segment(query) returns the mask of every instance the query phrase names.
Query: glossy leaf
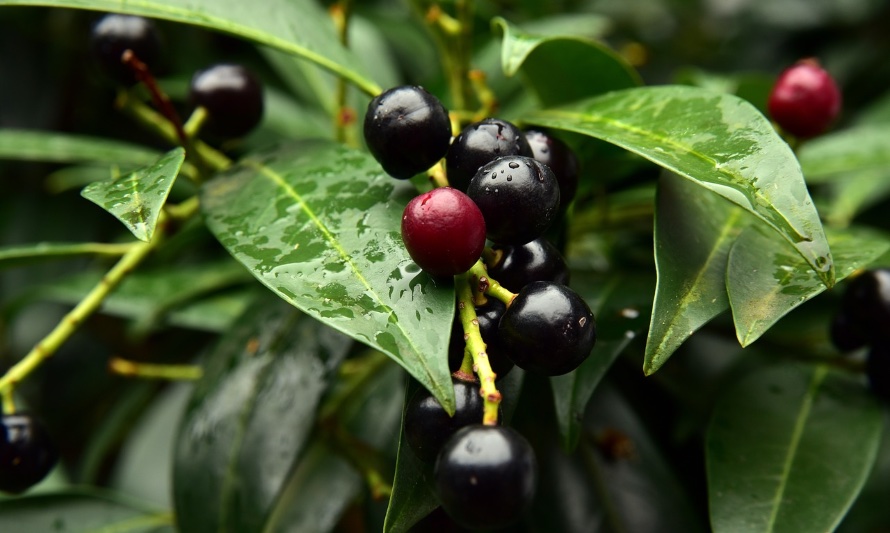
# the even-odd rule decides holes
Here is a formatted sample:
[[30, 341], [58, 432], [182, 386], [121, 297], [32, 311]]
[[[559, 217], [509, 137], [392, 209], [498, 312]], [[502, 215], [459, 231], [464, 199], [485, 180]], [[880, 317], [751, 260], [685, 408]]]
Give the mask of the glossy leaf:
[[809, 141], [802, 145], [799, 152], [800, 164], [808, 182], [817, 183], [825, 181], [833, 175], [846, 172], [873, 169], [887, 169], [890, 165], [890, 124], [876, 124], [842, 130]]
[[858, 214], [890, 197], [890, 165], [889, 167], [847, 172], [832, 176], [830, 182], [826, 184], [828, 188], [827, 199], [825, 205], [820, 205], [820, 209], [827, 223], [838, 226], [848, 226]]
[[[744, 231], [734, 244], [729, 254], [726, 274], [728, 295], [738, 339], [743, 347], [751, 344], [787, 313], [825, 290], [825, 286], [806, 265], [800, 256], [796, 254], [782, 241], [778, 241], [765, 234], [759, 226], [752, 226]], [[842, 280], [856, 269], [866, 266], [890, 249], [890, 237], [863, 228], [853, 228], [849, 230], [835, 230], [828, 233], [835, 259], [838, 280]]]
[[605, 140], [638, 154], [736, 203], [765, 222], [794, 247], [827, 285], [834, 285], [834, 271], [830, 253], [819, 218], [805, 185], [796, 157], [766, 119], [750, 104], [732, 95], [714, 93], [692, 87], [665, 86], [630, 89], [611, 93], [562, 108], [535, 112], [523, 117], [526, 122], [580, 133]]
[[159, 156], [158, 152], [141, 146], [103, 138], [75, 135], [46, 131], [6, 129], [0, 129], [0, 159], [7, 159], [67, 163], [85, 162], [90, 163], [104, 163], [123, 166], [141, 166], [153, 164]]
[[702, 191], [691, 182], [667, 173], [659, 182], [655, 220], [655, 258], [658, 279], [646, 347], [643, 369], [648, 376], [658, 370], [681, 344], [697, 330], [717, 315], [729, 308], [725, 282], [727, 259], [732, 244], [750, 220], [742, 209], [713, 194]]
[[772, 532], [833, 531], [861, 489], [874, 462], [882, 428], [882, 411], [859, 378], [821, 366], [784, 364], [759, 370], [748, 375], [729, 390], [718, 404], [707, 432], [706, 453], [711, 524], [715, 532]]
[[339, 42], [330, 16], [313, 0], [266, 0], [261, 10], [251, 3], [238, 0], [190, 0], [186, 5], [177, 0], [141, 0], [137, 2], [125, 0], [0, 0], [0, 6], [44, 6], [96, 10], [136, 15], [195, 25], [230, 34], [278, 49], [313, 62], [345, 78], [369, 94], [376, 95], [382, 90], [364, 73], [353, 55]]
[[251, 309], [219, 343], [217, 347], [207, 358], [204, 377], [198, 382], [180, 428], [174, 455], [174, 498], [178, 525], [186, 531], [262, 531], [289, 480], [290, 469], [300, 455], [313, 427], [316, 410], [334, 369], [345, 356], [351, 343], [349, 339], [300, 314], [284, 303], [269, 297]]
[[386, 176], [370, 155], [327, 142], [306, 141], [247, 159], [226, 174], [209, 182], [203, 189], [202, 202], [208, 226], [224, 246], [262, 282], [280, 296], [308, 314], [389, 355], [429, 389], [449, 411], [453, 411], [454, 401], [446, 355], [451, 323], [454, 307], [453, 287], [450, 281], [436, 280], [421, 271], [409, 258], [401, 239], [400, 224], [403, 208], [414, 192], [409, 185]]
[[513, 76], [521, 70], [527, 83], [531, 86], [542, 103], [547, 106], [558, 105], [615, 90], [638, 86], [641, 82], [639, 76], [633, 68], [615, 52], [596, 41], [572, 35], [542, 35], [526, 32], [498, 17], [491, 23], [504, 34], [501, 52], [501, 66], [506, 76]]
[[89, 184], [80, 194], [85, 198], [95, 203], [110, 213], [123, 223], [134, 235], [137, 239], [147, 242], [151, 240], [162, 208], [184, 161], [185, 153], [183, 148], [179, 147], [172, 150], [157, 160], [154, 164], [117, 179]]
[[147, 533], [172, 524], [173, 516], [168, 511], [154, 509], [135, 503], [108, 492], [95, 490], [78, 489], [59, 493], [44, 494], [4, 500], [0, 500], [0, 529], [5, 533], [29, 533], [59, 531], [113, 531], [117, 533]]
[[619, 275], [606, 279], [574, 271], [572, 284], [586, 300], [593, 310], [597, 325], [597, 343], [588, 359], [576, 370], [568, 374], [550, 378], [558, 424], [563, 446], [569, 452], [577, 446], [581, 431], [581, 425], [587, 405], [597, 386], [617, 358], [634, 338], [645, 328], [652, 296], [651, 279], [625, 275]]

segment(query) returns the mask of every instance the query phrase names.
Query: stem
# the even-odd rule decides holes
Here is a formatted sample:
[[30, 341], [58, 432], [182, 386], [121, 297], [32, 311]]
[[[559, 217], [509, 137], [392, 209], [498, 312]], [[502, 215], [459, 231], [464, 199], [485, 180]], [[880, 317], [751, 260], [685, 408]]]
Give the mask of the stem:
[[468, 77], [474, 92], [481, 105], [480, 109], [475, 115], [472, 120], [476, 122], [493, 115], [499, 107], [499, 103], [495, 94], [488, 85], [486, 81], [486, 76], [484, 72], [477, 69], [473, 69], [468, 72]]
[[[335, 101], [337, 110], [335, 119], [335, 137], [338, 142], [347, 143], [349, 136], [348, 127], [356, 122], [356, 112], [347, 105], [349, 87], [345, 77], [338, 75], [337, 80]], [[349, 47], [349, 24], [352, 13], [352, 0], [341, 0], [331, 6], [330, 13], [337, 29], [340, 42], [347, 48]]]
[[201, 128], [206, 121], [209, 115], [207, 109], [202, 106], [198, 106], [192, 113], [183, 127], [184, 133], [188, 139], [193, 139], [197, 137]]
[[473, 368], [478, 376], [480, 383], [480, 395], [484, 398], [483, 425], [496, 425], [498, 420], [498, 407], [502, 397], [495, 385], [496, 375], [491, 368], [486, 349], [486, 345], [482, 339], [473, 301], [472, 281], [471, 274], [465, 273], [455, 277], [456, 284], [458, 291], [458, 307], [459, 317], [465, 333], [466, 345], [473, 361]]
[[450, 186], [443, 166], [440, 160], [433, 168], [429, 170], [429, 178], [435, 188], [444, 187]]
[[109, 368], [112, 372], [122, 376], [174, 380], [193, 381], [201, 378], [203, 374], [203, 368], [197, 365], [154, 364], [150, 363], [136, 362], [117, 357], [113, 357], [109, 362]]
[[388, 362], [389, 358], [381, 352], [371, 351], [363, 357], [344, 362], [340, 367], [341, 375], [346, 377], [346, 382], [340, 389], [333, 393], [320, 409], [318, 419], [321, 424], [332, 423], [336, 418], [337, 412], [362, 389], [365, 385], [371, 381]]
[[349, 433], [339, 425], [330, 429], [328, 433], [329, 441], [337, 451], [359, 471], [367, 484], [373, 498], [379, 501], [390, 497], [392, 493], [392, 486], [388, 480], [393, 476], [385, 476], [381, 473], [383, 469], [381, 465], [386, 464], [383, 456], [375, 449]]
[[189, 146], [188, 138], [185, 133], [182, 126], [182, 122], [178, 114], [172, 105], [169, 98], [159, 87], [154, 77], [145, 63], [140, 60], [132, 50], [128, 49], [123, 52], [120, 60], [127, 65], [134, 73], [139, 81], [145, 85], [148, 90], [155, 105], [173, 126], [180, 144], [184, 147]]
[[2, 410], [3, 414], [7, 415], [14, 414], [16, 410], [13, 391], [12, 387], [9, 387], [0, 391], [0, 395], [2, 395]]
[[479, 259], [468, 272], [471, 274], [474, 286], [474, 290], [478, 292], [494, 298], [500, 301], [509, 307], [516, 295], [501, 285], [497, 280], [488, 277], [483, 262]]
[[[457, 0], [456, 5], [457, 16], [453, 17], [444, 12], [437, 3], [427, 7], [423, 0], [411, 0], [411, 5], [414, 10], [425, 22], [439, 51], [452, 100], [450, 107], [454, 110], [467, 111], [471, 92], [468, 85], [468, 78], [470, 55], [470, 40], [472, 29], [472, 2], [468, 0]], [[452, 129], [459, 132], [461, 128], [459, 124], [455, 124]], [[452, 117], [464, 116], [459, 114]]]

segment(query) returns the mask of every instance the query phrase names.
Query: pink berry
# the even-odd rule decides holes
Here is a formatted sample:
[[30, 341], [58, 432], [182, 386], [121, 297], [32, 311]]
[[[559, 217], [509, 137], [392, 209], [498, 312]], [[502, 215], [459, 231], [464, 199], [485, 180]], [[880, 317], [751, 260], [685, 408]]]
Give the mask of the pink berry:
[[777, 80], [769, 97], [768, 108], [772, 119], [785, 131], [797, 137], [806, 138], [817, 136], [826, 130], [839, 113], [842, 99], [840, 92], [833, 78], [814, 59], [807, 59], [799, 62], [784, 71]]
[[430, 274], [436, 276], [451, 276], [465, 272], [479, 259], [484, 248], [486, 228], [482, 213], [476, 205], [466, 194], [449, 187], [444, 187], [419, 195], [410, 201], [404, 211], [402, 221], [402, 237], [407, 250], [417, 265]]

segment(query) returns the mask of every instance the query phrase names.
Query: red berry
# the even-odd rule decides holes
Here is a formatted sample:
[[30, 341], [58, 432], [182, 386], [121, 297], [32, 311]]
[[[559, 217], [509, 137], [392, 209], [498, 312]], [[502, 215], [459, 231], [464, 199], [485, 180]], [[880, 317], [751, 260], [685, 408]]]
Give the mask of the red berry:
[[420, 195], [411, 200], [404, 210], [401, 229], [404, 243], [411, 257], [422, 269], [435, 276], [452, 276], [466, 271], [480, 258], [485, 242], [485, 221], [477, 205], [465, 194], [451, 187], [443, 187]]
[[776, 82], [769, 97], [768, 108], [772, 118], [784, 131], [801, 138], [814, 137], [824, 132], [840, 112], [842, 98], [834, 79], [814, 60], [803, 60], [783, 72]]

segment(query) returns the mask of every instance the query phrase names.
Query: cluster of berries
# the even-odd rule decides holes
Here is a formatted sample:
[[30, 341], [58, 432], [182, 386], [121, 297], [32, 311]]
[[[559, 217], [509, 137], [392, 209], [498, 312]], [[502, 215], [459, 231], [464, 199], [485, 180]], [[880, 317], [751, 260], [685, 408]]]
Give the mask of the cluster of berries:
[[850, 281], [842, 297], [841, 305], [832, 322], [830, 334], [833, 343], [841, 352], [850, 352], [868, 346], [865, 371], [874, 394], [890, 402], [890, 269], [882, 268], [863, 272]]
[[[194, 74], [190, 85], [189, 100], [194, 107], [203, 107], [207, 112], [207, 120], [202, 126], [202, 131], [214, 139], [229, 139], [243, 136], [257, 126], [263, 117], [264, 105], [262, 86], [253, 74], [241, 65], [223, 63], [211, 66]], [[129, 86], [144, 79], [147, 69], [157, 65], [161, 54], [161, 37], [153, 21], [142, 17], [116, 14], [107, 14], [94, 24], [90, 38], [93, 57], [106, 75], [119, 84]]]

